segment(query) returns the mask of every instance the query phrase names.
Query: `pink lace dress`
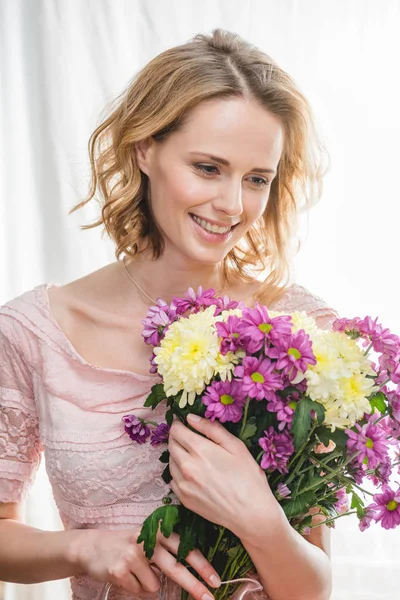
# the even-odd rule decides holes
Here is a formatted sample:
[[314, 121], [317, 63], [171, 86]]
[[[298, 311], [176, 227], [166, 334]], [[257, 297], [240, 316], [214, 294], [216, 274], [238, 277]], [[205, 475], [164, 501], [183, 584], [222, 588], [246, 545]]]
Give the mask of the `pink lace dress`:
[[[23, 294], [0, 308], [0, 502], [18, 502], [27, 494], [43, 454], [58, 509], [65, 528], [106, 528], [110, 529], [139, 528], [145, 518], [157, 507], [169, 488], [160, 477], [164, 466], [159, 462], [160, 447], [134, 444], [125, 433], [121, 417], [129, 412], [161, 422], [165, 408], [161, 405], [155, 412], [143, 408], [143, 403], [153, 384], [159, 380], [157, 375], [144, 375], [126, 371], [96, 367], [85, 361], [72, 346], [51, 314], [47, 291], [50, 286], [45, 284]], [[269, 308], [277, 310], [304, 310], [315, 317], [320, 326], [329, 327], [338, 314], [320, 299], [296, 283], [289, 288], [282, 299]], [[105, 585], [85, 576], [71, 578], [73, 600], [99, 600]], [[135, 598], [113, 588], [109, 596], [110, 600]], [[173, 583], [169, 598], [180, 596]], [[258, 598], [266, 598], [261, 594], [254, 594]]]

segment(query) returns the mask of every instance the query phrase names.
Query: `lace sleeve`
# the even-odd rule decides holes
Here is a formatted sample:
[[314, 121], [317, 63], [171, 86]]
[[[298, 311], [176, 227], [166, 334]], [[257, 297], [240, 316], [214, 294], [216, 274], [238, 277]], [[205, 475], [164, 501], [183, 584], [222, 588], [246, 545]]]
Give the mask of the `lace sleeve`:
[[331, 329], [335, 319], [339, 318], [338, 312], [330, 306], [325, 300], [318, 296], [313, 294], [306, 288], [298, 284], [293, 284], [286, 292], [280, 300], [271, 307], [275, 310], [292, 312], [295, 311], [304, 311], [315, 319], [318, 326], [323, 329]]
[[20, 348], [16, 348], [15, 340], [16, 332], [13, 328], [12, 320], [0, 315], [0, 502], [19, 502], [26, 493], [30, 486], [40, 462], [41, 450], [38, 429], [38, 421], [29, 374], [29, 370], [22, 356]]

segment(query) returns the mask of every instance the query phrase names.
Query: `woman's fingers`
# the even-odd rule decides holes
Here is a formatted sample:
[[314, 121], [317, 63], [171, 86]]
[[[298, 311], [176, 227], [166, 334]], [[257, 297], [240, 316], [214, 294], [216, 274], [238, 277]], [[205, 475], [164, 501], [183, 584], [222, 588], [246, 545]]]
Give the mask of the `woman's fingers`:
[[212, 596], [205, 585], [195, 577], [190, 572], [183, 564], [177, 562], [176, 558], [164, 547], [160, 544], [158, 544], [152, 558], [160, 567], [167, 577], [168, 577], [174, 581], [181, 587], [190, 593], [194, 600], [212, 600]]
[[139, 581], [142, 587], [145, 591], [154, 593], [158, 591], [160, 587], [160, 581], [153, 567], [146, 561], [138, 561], [135, 566], [135, 576]]
[[[186, 561], [193, 567], [202, 578], [205, 581], [214, 587], [219, 587], [220, 583], [220, 579], [216, 571], [200, 551], [196, 549], [189, 552], [188, 556], [186, 557]], [[177, 534], [173, 533], [167, 538], [160, 533], [158, 539], [160, 544], [175, 554], [177, 555], [180, 537]]]
[[135, 575], [131, 573], [126, 573], [126, 574], [119, 576], [114, 584], [123, 589], [127, 592], [134, 595], [139, 595], [142, 590], [142, 587], [139, 581]]

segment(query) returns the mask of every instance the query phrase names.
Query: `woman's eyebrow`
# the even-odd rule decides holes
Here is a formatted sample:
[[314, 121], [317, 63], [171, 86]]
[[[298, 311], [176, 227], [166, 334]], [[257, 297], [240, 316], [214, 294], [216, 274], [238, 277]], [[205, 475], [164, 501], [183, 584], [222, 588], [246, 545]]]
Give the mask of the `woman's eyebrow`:
[[[203, 156], [208, 158], [214, 162], [218, 163], [222, 165], [227, 166], [229, 167], [230, 165], [229, 161], [223, 158], [219, 157], [206, 153], [194, 151], [189, 154], [194, 154]], [[254, 171], [266, 173], [267, 173], [275, 175], [276, 171], [272, 169], [265, 168], [261, 168], [253, 167], [255, 168], [249, 170]]]

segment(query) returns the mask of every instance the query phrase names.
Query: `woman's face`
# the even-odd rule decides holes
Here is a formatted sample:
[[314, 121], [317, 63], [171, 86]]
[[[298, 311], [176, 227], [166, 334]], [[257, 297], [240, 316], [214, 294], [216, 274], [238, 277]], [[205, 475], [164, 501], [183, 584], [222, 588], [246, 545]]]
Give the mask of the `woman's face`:
[[221, 261], [262, 214], [267, 206], [271, 183], [276, 173], [284, 142], [282, 126], [279, 119], [254, 101], [239, 98], [206, 100], [192, 110], [182, 128], [160, 143], [148, 139], [137, 146], [137, 157], [139, 168], [149, 176], [152, 212], [164, 239], [166, 250], [190, 260], [207, 264], [215, 264]]

